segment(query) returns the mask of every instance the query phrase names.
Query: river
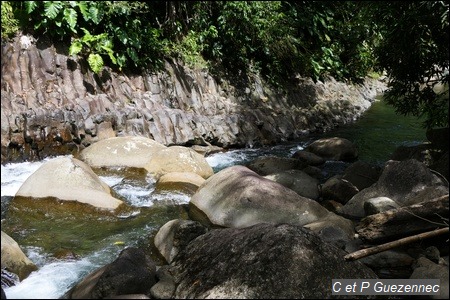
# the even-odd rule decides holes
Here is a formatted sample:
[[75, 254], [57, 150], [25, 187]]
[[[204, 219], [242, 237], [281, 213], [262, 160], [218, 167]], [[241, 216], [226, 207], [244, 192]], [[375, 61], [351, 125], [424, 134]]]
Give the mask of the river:
[[[118, 220], [109, 220], [90, 218], [75, 221], [68, 218], [55, 219], [51, 216], [44, 222], [33, 222], [33, 218], [28, 218], [26, 224], [20, 223], [19, 219], [10, 218], [8, 211], [9, 202], [25, 180], [47, 160], [53, 158], [48, 158], [42, 161], [5, 164], [1, 166], [1, 207], [2, 229], [18, 242], [24, 253], [40, 268], [15, 286], [4, 288], [7, 298], [38, 299], [58, 299], [77, 282], [94, 270], [114, 260], [123, 248], [131, 246], [148, 247], [149, 241], [163, 224], [175, 218], [187, 218], [186, 205], [189, 201], [189, 195], [174, 193], [157, 193], [154, 188], [154, 181], [150, 176], [140, 180], [130, 180], [113, 173], [98, 174], [111, 188], [118, 197], [135, 207], [135, 214]], [[359, 159], [376, 164], [383, 164], [399, 145], [415, 145], [426, 141], [425, 131], [415, 118], [395, 115], [394, 109], [377, 100], [368, 111], [355, 123], [339, 127], [330, 132], [319, 134], [312, 134], [297, 141], [269, 147], [246, 149], [237, 149], [211, 155], [206, 158], [216, 172], [231, 165], [244, 164], [262, 155], [272, 155], [288, 157], [308, 144], [321, 137], [337, 136], [349, 139], [357, 145], [359, 150]], [[342, 170], [346, 164], [330, 163], [330, 173], [336, 168]], [[62, 250], [75, 254], [71, 256], [57, 256]]]

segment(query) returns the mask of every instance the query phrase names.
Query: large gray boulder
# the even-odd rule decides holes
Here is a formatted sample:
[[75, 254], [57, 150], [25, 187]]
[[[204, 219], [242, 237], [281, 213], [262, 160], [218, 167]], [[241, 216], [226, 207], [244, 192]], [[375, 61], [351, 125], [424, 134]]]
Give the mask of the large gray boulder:
[[92, 167], [129, 167], [144, 168], [145, 164], [151, 159], [155, 151], [166, 148], [167, 147], [151, 139], [138, 136], [126, 136], [122, 137], [114, 137], [98, 141], [81, 151], [80, 158], [82, 160]]
[[274, 223], [289, 223], [312, 226], [316, 231], [328, 226], [341, 227], [349, 236], [353, 236], [353, 225], [350, 221], [332, 213], [315, 201], [301, 196], [292, 190], [278, 183], [261, 176], [246, 167], [237, 165], [227, 168], [215, 174], [205, 181], [191, 198], [189, 213], [191, 219], [196, 220], [206, 225], [225, 227], [244, 227], [263, 222]]
[[377, 182], [369, 187], [364, 189], [351, 198], [344, 206], [339, 209], [339, 213], [343, 214], [350, 217], [359, 218], [366, 216], [364, 209], [365, 202], [372, 198], [381, 197], [386, 197], [392, 199], [401, 207], [410, 205], [430, 200], [446, 194], [448, 194], [448, 186], [440, 177], [433, 174], [426, 165], [414, 159], [400, 161], [395, 161], [391, 160], [386, 163], [383, 171]]
[[53, 159], [46, 162], [30, 176], [29, 176], [16, 193], [15, 197], [45, 198], [52, 197], [63, 200], [75, 201], [91, 205], [97, 208], [104, 209], [113, 210], [119, 207], [123, 202], [111, 195], [109, 186], [98, 177], [87, 164], [77, 159], [67, 156]]
[[[38, 269], [36, 265], [25, 255], [20, 247], [16, 241], [7, 234], [1, 230], [1, 266], [2, 270], [5, 269], [17, 275], [21, 281], [26, 278], [33, 271]], [[3, 279], [2, 281], [2, 287], [3, 285]]]
[[238, 228], [214, 229], [196, 238], [180, 251], [170, 266], [170, 272], [174, 277], [176, 284], [174, 299], [256, 299], [260, 298], [269, 299], [323, 299], [332, 298], [332, 292], [331, 285], [332, 279], [343, 278], [375, 279], [378, 277], [369, 268], [357, 261], [344, 261], [345, 252], [325, 242], [316, 235], [299, 226], [290, 224], [275, 224], [261, 223], [250, 227]]

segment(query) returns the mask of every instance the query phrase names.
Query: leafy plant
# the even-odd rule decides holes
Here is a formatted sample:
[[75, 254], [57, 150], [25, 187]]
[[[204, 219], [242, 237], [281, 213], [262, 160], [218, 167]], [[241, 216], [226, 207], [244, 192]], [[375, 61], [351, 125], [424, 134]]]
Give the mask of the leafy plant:
[[378, 69], [386, 71], [389, 81], [389, 88], [385, 95], [387, 102], [395, 107], [396, 111], [401, 114], [421, 117], [424, 121], [423, 126], [428, 128], [448, 126], [448, 117], [449, 95], [448, 89], [449, 75], [449, 4], [444, 1], [422, 1], [418, 2], [381, 2], [373, 7], [377, 10], [373, 13], [378, 23], [383, 24], [382, 31], [382, 38], [379, 46], [374, 50], [379, 62]]
[[8, 1], [2, 1], [1, 10], [1, 35], [2, 39], [7, 38], [13, 35], [18, 31], [19, 27], [19, 22], [15, 17], [13, 13], [13, 9], [10, 2]]
[[76, 34], [80, 24], [79, 15], [81, 15], [84, 21], [98, 24], [101, 20], [97, 4], [93, 1], [24, 1], [26, 13], [31, 17], [34, 29], [34, 30], [38, 31], [42, 30], [44, 34], [47, 33], [54, 37], [59, 36], [69, 36], [73, 34]]
[[[92, 70], [96, 73], [100, 72], [104, 64], [101, 54], [107, 54], [113, 64], [117, 64], [118, 63], [114, 55], [113, 44], [110, 37], [105, 33], [100, 34], [96, 35], [91, 35], [88, 29], [82, 28], [85, 34], [82, 38], [76, 39], [73, 41], [69, 49], [69, 55], [76, 55], [83, 51], [83, 49], [86, 49], [85, 53], [88, 55], [88, 63]], [[122, 67], [119, 63], [120, 69]]]

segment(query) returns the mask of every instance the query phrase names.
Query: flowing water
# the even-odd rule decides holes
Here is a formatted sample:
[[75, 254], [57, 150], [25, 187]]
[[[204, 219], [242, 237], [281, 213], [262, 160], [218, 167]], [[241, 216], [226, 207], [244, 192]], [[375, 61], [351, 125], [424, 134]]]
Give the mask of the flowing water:
[[[139, 178], [129, 178], [118, 172], [104, 172], [98, 173], [101, 179], [109, 185], [116, 197], [125, 201], [133, 208], [133, 212], [121, 218], [107, 218], [99, 216], [79, 216], [75, 219], [67, 216], [47, 214], [44, 221], [31, 213], [26, 216], [8, 211], [11, 200], [24, 181], [45, 162], [53, 158], [48, 158], [42, 161], [1, 165], [1, 207], [2, 229], [18, 242], [24, 253], [40, 268], [15, 286], [4, 288], [7, 298], [48, 299], [55, 299], [60, 297], [76, 283], [92, 271], [114, 260], [124, 247], [150, 245], [152, 238], [159, 228], [168, 221], [177, 218], [187, 218], [186, 205], [190, 199], [188, 195], [180, 193], [159, 193], [155, 191], [155, 182], [151, 177]], [[205, 158], [216, 172], [229, 166], [246, 163], [263, 155], [272, 155], [287, 157], [300, 150], [316, 139], [323, 137], [337, 136], [349, 139], [359, 147], [359, 159], [376, 164], [383, 164], [398, 146], [419, 144], [425, 141], [425, 132], [415, 118], [397, 116], [392, 109], [380, 101], [375, 103], [356, 123], [344, 126], [323, 134], [314, 134], [297, 141], [270, 147], [230, 150], [226, 152], [214, 154]], [[327, 162], [331, 168], [345, 169], [345, 164]]]

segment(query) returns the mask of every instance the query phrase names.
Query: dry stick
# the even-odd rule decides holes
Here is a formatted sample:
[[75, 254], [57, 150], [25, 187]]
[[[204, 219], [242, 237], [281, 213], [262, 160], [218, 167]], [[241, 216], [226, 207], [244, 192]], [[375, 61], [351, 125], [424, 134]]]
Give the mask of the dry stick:
[[443, 228], [411, 236], [394, 241], [383, 244], [373, 247], [360, 250], [349, 254], [344, 257], [345, 260], [355, 260], [361, 258], [381, 252], [410, 243], [426, 238], [429, 238], [444, 234], [449, 232], [449, 227], [445, 227], [447, 228]]

